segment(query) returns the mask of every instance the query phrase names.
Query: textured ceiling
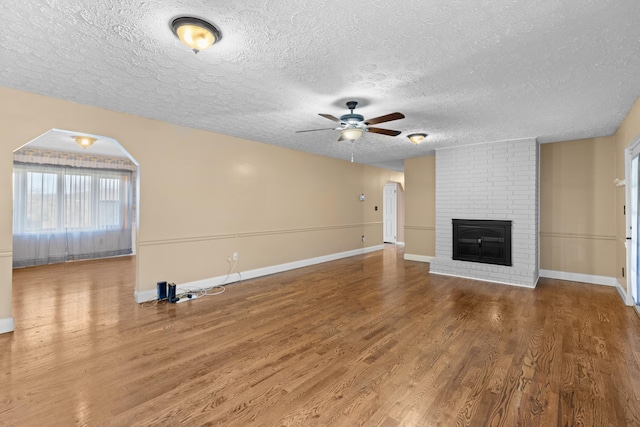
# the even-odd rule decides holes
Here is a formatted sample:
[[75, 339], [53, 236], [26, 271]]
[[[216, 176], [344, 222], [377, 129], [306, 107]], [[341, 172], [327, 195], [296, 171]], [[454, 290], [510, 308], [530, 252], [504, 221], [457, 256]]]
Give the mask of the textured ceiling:
[[[640, 93], [640, 2], [636, 0], [485, 0], [476, 2], [458, 0], [404, 1], [309, 1], [105, 0], [3, 0], [0, 9], [4, 21], [0, 29], [0, 85], [12, 88], [347, 160], [353, 149], [356, 162], [401, 167], [401, 159], [430, 154], [435, 147], [532, 137], [547, 142], [612, 134]], [[368, 118], [399, 111], [407, 118], [378, 126], [403, 131], [397, 138], [369, 133], [353, 144], [336, 141], [338, 131], [294, 133], [298, 130], [331, 127], [332, 123], [317, 113], [339, 116], [347, 112], [344, 102], [353, 98], [362, 104], [356, 111]], [[174, 37], [168, 23], [178, 15], [195, 15], [218, 25], [224, 38], [210, 49], [196, 55]], [[405, 136], [415, 130], [430, 133], [426, 141], [416, 147]]]

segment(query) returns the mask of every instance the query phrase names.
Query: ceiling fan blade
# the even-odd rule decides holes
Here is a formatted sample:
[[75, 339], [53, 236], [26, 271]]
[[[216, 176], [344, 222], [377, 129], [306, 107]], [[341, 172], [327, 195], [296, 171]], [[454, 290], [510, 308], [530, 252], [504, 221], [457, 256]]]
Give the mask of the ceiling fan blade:
[[395, 136], [399, 135], [402, 131], [384, 129], [380, 128], [372, 127], [368, 127], [368, 132], [391, 136]]
[[365, 121], [366, 124], [377, 124], [390, 121], [401, 119], [405, 118], [405, 117], [402, 113], [398, 112], [394, 112], [383, 116], [381, 116], [371, 119]]
[[319, 115], [323, 117], [338, 123], [340, 122], [340, 120], [334, 116], [329, 114], [325, 114], [319, 113]]
[[317, 129], [313, 129], [307, 130], [295, 131], [295, 133], [313, 132], [314, 131], [330, 130], [334, 130], [336, 128], [321, 128]]

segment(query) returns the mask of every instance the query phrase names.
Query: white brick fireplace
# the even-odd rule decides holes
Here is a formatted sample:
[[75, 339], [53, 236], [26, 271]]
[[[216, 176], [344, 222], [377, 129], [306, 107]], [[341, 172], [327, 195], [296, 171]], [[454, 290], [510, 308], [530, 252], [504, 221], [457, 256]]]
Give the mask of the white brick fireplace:
[[[436, 257], [431, 261], [430, 272], [529, 287], [535, 287], [538, 279], [539, 261], [538, 223], [539, 201], [539, 147], [536, 138], [440, 149], [436, 150]], [[452, 260], [452, 221], [453, 219], [512, 220], [512, 266], [505, 266]]]

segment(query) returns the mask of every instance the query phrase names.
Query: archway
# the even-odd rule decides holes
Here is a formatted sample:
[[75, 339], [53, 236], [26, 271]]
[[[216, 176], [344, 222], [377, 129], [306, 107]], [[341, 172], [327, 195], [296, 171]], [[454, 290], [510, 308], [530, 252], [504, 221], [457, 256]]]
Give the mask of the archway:
[[[88, 134], [83, 132], [51, 129], [13, 151], [14, 170], [13, 175], [13, 233], [12, 262], [15, 276], [15, 268], [126, 255], [131, 256], [134, 263], [137, 244], [137, 231], [139, 223], [139, 164], [122, 146], [117, 140], [106, 136]], [[93, 142], [90, 147], [82, 147], [77, 137], [87, 137]]]

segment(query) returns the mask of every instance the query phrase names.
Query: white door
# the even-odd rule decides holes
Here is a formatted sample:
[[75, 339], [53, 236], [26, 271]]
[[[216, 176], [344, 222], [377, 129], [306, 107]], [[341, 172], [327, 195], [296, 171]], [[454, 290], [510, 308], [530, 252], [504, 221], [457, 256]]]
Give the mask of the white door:
[[639, 213], [640, 205], [640, 140], [636, 140], [626, 151], [626, 211], [626, 223], [627, 230], [626, 235], [628, 282], [627, 288], [626, 303], [631, 305], [635, 305], [637, 309], [640, 305], [640, 217]]
[[383, 242], [388, 243], [396, 243], [397, 239], [397, 184], [393, 183], [385, 184], [383, 199]]
[[638, 161], [640, 154], [640, 145], [637, 145], [631, 149], [631, 170], [630, 179], [626, 182], [627, 190], [627, 241], [631, 247], [627, 247], [629, 254], [629, 279], [631, 282], [631, 297], [636, 307], [640, 304], [640, 280], [638, 276], [640, 273], [638, 266], [638, 259], [640, 243], [638, 229], [640, 226], [638, 212], [639, 205], [638, 198], [640, 195], [638, 189], [640, 182], [640, 176], [638, 166]]

